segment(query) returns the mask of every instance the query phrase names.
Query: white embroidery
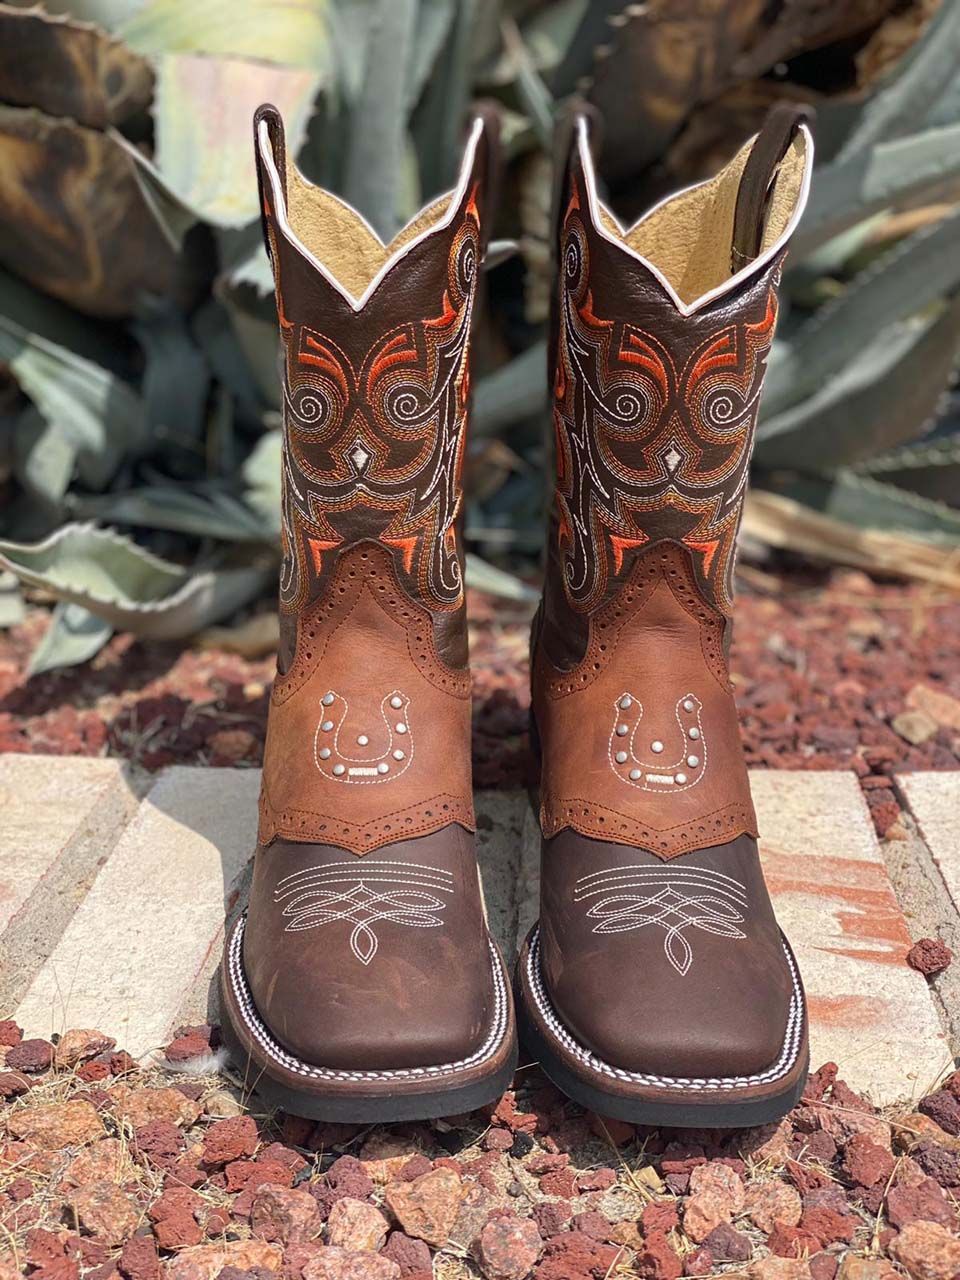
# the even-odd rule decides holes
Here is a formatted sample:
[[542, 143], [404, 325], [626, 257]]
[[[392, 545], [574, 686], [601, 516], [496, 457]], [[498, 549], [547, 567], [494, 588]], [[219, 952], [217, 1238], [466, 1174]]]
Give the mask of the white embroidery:
[[632, 865], [594, 873], [580, 878], [574, 886], [574, 901], [580, 902], [599, 897], [586, 914], [598, 922], [593, 929], [594, 934], [612, 934], [657, 925], [665, 930], [664, 951], [671, 964], [681, 976], [687, 974], [694, 953], [683, 931], [693, 927], [721, 937], [743, 939], [746, 935], [736, 926], [743, 922], [748, 901], [744, 885], [725, 874], [706, 868], [641, 865]]
[[349, 736], [343, 732], [349, 711], [347, 699], [331, 689], [321, 698], [320, 716], [314, 738], [314, 760], [322, 775], [330, 781], [365, 784], [390, 782], [403, 774], [412, 762], [414, 743], [409, 722], [409, 698], [397, 689], [385, 694], [380, 703], [380, 715], [384, 728], [378, 732], [374, 726], [354, 726], [365, 730], [353, 738], [353, 744], [365, 749], [358, 754], [340, 740]]
[[274, 891], [274, 901], [283, 905], [282, 915], [289, 921], [284, 928], [288, 932], [309, 929], [340, 920], [354, 924], [349, 943], [354, 956], [367, 966], [378, 952], [379, 940], [373, 928], [380, 921], [420, 928], [442, 927], [439, 915], [447, 905], [437, 894], [453, 894], [453, 875], [447, 871], [420, 864], [365, 859], [359, 871], [355, 861], [316, 866], [289, 875], [279, 881]]
[[[642, 703], [627, 690], [614, 702], [614, 720], [608, 743], [609, 764], [620, 780], [641, 790], [673, 793], [691, 788], [699, 782], [706, 770], [707, 752], [701, 717], [702, 703], [693, 693], [687, 693], [677, 699], [675, 712], [682, 750], [672, 761], [659, 758], [666, 750], [664, 742], [654, 737], [643, 746], [639, 738], [644, 712]], [[653, 760], [645, 758], [646, 751], [652, 753]]]

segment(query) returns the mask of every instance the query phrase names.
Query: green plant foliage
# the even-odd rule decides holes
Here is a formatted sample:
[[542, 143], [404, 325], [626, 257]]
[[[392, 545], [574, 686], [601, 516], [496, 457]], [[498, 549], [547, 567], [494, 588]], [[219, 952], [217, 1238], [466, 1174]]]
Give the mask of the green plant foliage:
[[[758, 126], [769, 103], [781, 96], [814, 104], [820, 165], [787, 268], [782, 327], [770, 358], [752, 482], [771, 496], [758, 527], [770, 528], [780, 509], [831, 520], [823, 555], [840, 554], [836, 528], [903, 533], [906, 545], [960, 551], [960, 401], [953, 387], [960, 340], [960, 0], [942, 0], [932, 17], [922, 0], [881, 0], [849, 6], [795, 5], [786, 0], [686, 7], [559, 0], [267, 0], [51, 0], [46, 9], [0, 5], [0, 396], [0, 627], [22, 617], [22, 590], [59, 601], [33, 671], [89, 660], [116, 627], [157, 639], [180, 639], [238, 610], [272, 585], [279, 555], [280, 409], [272, 281], [260, 234], [250, 128], [253, 107], [272, 99], [286, 115], [289, 145], [307, 176], [351, 200], [386, 240], [430, 197], [451, 185], [470, 101], [495, 97], [502, 108], [505, 170], [477, 349], [467, 517], [469, 583], [515, 599], [529, 598], [547, 496], [546, 299], [549, 295], [549, 152], [554, 118], [574, 92], [606, 114], [606, 149], [599, 159], [614, 207], [632, 217], [669, 190], [709, 174]], [[27, 56], [44, 59], [49, 76], [26, 75]]]

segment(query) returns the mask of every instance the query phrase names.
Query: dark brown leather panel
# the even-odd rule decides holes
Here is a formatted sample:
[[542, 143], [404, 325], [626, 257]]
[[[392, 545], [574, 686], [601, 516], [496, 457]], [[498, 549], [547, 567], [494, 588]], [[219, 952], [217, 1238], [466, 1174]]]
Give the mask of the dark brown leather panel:
[[744, 835], [724, 846], [703, 849], [666, 864], [645, 850], [589, 839], [567, 829], [543, 845], [541, 937], [542, 971], [552, 1001], [577, 1039], [605, 1060], [625, 1069], [676, 1076], [746, 1076], [767, 1069], [781, 1051], [793, 986], [753, 839]]
[[491, 963], [471, 835], [456, 827], [394, 844], [361, 861], [339, 848], [280, 840], [258, 853], [245, 936], [244, 969], [259, 1012], [278, 1040], [301, 1060], [331, 1068], [371, 1070], [432, 1065], [467, 1058], [480, 1044], [490, 1021], [493, 993]]

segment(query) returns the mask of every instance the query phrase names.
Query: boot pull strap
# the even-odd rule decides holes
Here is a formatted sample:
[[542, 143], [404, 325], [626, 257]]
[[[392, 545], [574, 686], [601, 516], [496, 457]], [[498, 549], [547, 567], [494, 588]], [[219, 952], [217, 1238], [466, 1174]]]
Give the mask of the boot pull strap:
[[602, 122], [596, 108], [582, 99], [577, 98], [572, 100], [558, 117], [554, 128], [553, 147], [553, 184], [550, 215], [551, 252], [556, 254], [564, 216], [570, 169], [574, 150], [577, 146], [578, 134], [581, 120], [585, 120], [593, 154], [599, 152], [602, 139]]
[[498, 207], [500, 186], [503, 168], [503, 156], [501, 142], [501, 114], [498, 104], [492, 100], [482, 100], [473, 107], [472, 119], [480, 118], [483, 126], [474, 163], [474, 170], [480, 182], [482, 216], [480, 220], [480, 254], [484, 257], [491, 236]]
[[269, 195], [270, 185], [265, 172], [260, 147], [260, 124], [265, 121], [284, 200], [287, 200], [287, 180], [285, 134], [282, 118], [274, 104], [264, 103], [256, 111], [253, 119], [254, 153], [261, 213], [261, 227], [268, 257], [272, 256], [267, 226], [267, 210], [275, 215]]
[[758, 255], [761, 250], [769, 199], [778, 170], [801, 124], [810, 121], [812, 114], [809, 109], [795, 104], [782, 102], [771, 107], [750, 152], [741, 177], [735, 208], [731, 258], [731, 268], [734, 273]]

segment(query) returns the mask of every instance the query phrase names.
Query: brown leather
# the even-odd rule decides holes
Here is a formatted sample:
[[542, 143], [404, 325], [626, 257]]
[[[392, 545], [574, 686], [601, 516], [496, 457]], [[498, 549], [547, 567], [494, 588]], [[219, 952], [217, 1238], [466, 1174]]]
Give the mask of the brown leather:
[[554, 666], [542, 645], [537, 646], [534, 661], [535, 714], [543, 760], [540, 817], [545, 838], [569, 826], [589, 836], [650, 848], [662, 859], [731, 839], [744, 831], [756, 836], [756, 820], [740, 743], [738, 720], [723, 653], [724, 618], [704, 602], [697, 590], [688, 550], [671, 541], [661, 541], [639, 557], [619, 593], [589, 619], [590, 639], [583, 660], [568, 671]]
[[731, 261], [732, 270], [736, 271], [757, 256], [761, 251], [770, 190], [778, 169], [801, 123], [809, 123], [812, 113], [808, 107], [779, 101], [770, 108], [751, 150], [740, 181], [735, 209]]
[[[596, 200], [584, 125], [574, 125], [561, 170], [552, 366], [557, 473], [542, 603], [533, 628], [532, 719], [541, 754], [542, 915], [521, 961], [520, 989], [535, 1032], [571, 1078], [604, 1095], [648, 1100], [659, 1092], [683, 1106], [716, 1095], [749, 1100], [797, 1087], [806, 1054], [802, 990], [781, 938], [762, 876], [756, 843], [757, 829], [727, 666], [735, 552], [766, 358], [773, 336], [786, 229], [804, 188], [792, 123], [787, 140], [778, 117], [763, 136], [759, 159], [741, 151], [724, 176], [707, 185], [702, 216], [715, 218], [716, 231], [705, 230], [678, 204], [676, 233], [692, 244], [715, 233], [728, 238], [710, 247], [722, 277], [713, 280], [672, 245], [672, 206], [654, 211], [657, 228], [622, 230]], [[734, 244], [753, 218], [761, 257], [740, 273], [729, 267]], [[641, 254], [636, 244], [658, 245], [672, 270], [682, 266], [688, 286]], [[791, 147], [789, 179], [781, 183], [772, 152], [782, 161]], [[752, 190], [740, 201], [731, 187], [746, 174]]]
[[389, 552], [377, 542], [363, 542], [340, 554], [327, 592], [301, 616], [296, 660], [275, 682], [271, 702], [260, 804], [260, 843], [265, 845], [278, 836], [292, 840], [330, 842], [360, 854], [455, 823], [474, 830], [470, 761], [470, 672], [446, 666], [438, 656], [430, 612], [409, 598], [397, 578]]
[[[277, 1039], [301, 1060], [331, 1068], [393, 1069], [454, 1061], [468, 1056], [482, 1041], [490, 1016], [491, 961], [472, 838], [456, 826], [414, 840], [388, 846], [361, 862], [337, 847], [279, 841], [257, 857], [245, 938], [244, 969], [256, 1003]], [[255, 940], [269, 938], [267, 947]]]
[[[571, 1033], [603, 1059], [629, 1071], [645, 1071], [674, 1076], [750, 1075], [769, 1066], [780, 1053], [793, 987], [753, 839], [744, 835], [724, 845], [704, 848], [666, 866], [648, 851], [585, 838], [568, 829], [545, 844], [540, 936], [543, 978]], [[617, 976], [630, 974], [631, 981], [617, 981]]]
[[321, 1094], [321, 1108], [355, 1087], [359, 1099], [389, 1090], [383, 1071], [403, 1094], [481, 1085], [491, 1071], [507, 1072], [516, 1041], [501, 962], [488, 936], [474, 852], [470, 754], [471, 709], [459, 520], [469, 387], [470, 337], [487, 222], [496, 128], [489, 116], [475, 124], [456, 194], [429, 207], [386, 248], [354, 213], [286, 167], [282, 123], [274, 108], [257, 112], [255, 134], [265, 236], [274, 272], [283, 356], [283, 561], [279, 592], [285, 636], [270, 706], [260, 805], [259, 841], [247, 918], [228, 942], [223, 985], [235, 1037], [276, 1085]]

